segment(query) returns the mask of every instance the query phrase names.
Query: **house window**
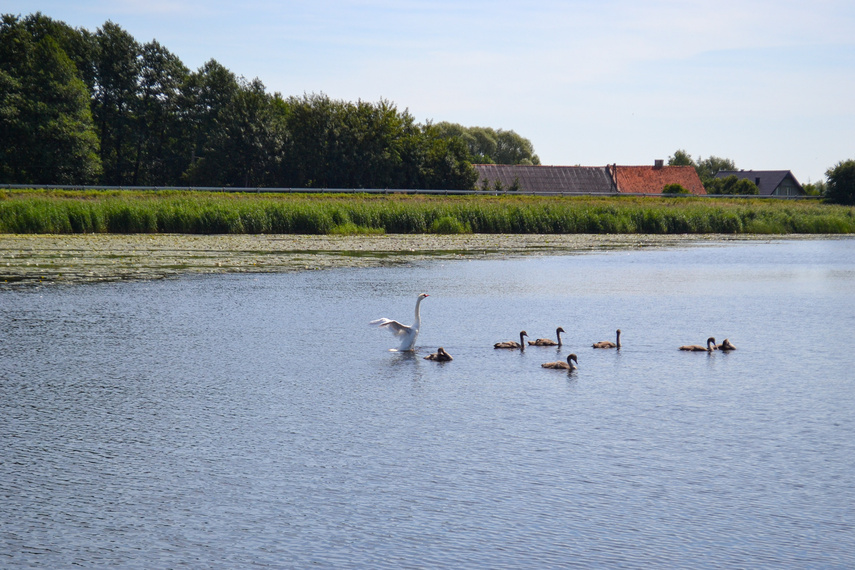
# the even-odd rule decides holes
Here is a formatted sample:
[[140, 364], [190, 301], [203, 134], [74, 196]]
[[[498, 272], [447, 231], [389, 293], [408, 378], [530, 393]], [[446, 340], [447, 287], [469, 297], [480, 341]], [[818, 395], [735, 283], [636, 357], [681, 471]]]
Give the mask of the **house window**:
[[794, 186], [789, 182], [784, 182], [777, 188], [775, 194], [781, 196], [793, 196], [797, 195]]

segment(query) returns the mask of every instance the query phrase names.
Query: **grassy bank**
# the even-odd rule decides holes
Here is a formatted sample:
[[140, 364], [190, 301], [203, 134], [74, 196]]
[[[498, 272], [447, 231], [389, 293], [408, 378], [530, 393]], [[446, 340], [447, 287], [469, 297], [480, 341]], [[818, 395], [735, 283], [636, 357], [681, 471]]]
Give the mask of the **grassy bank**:
[[638, 197], [439, 196], [407, 195], [273, 195], [178, 192], [0, 190], [0, 233], [68, 234], [73, 233], [291, 234], [464, 233], [563, 234], [643, 233], [648, 234], [719, 234], [855, 233], [855, 208], [808, 201]]

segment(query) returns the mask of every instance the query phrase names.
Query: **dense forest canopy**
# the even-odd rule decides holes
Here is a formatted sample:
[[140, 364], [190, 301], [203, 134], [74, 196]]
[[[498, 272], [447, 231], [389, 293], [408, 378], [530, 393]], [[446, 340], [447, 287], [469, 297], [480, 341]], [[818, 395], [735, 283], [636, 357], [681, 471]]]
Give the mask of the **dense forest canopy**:
[[98, 184], [114, 186], [167, 186], [171, 185], [263, 187], [472, 189], [478, 176], [471, 163], [539, 164], [530, 141], [513, 132], [441, 123], [421, 124], [386, 99], [376, 103], [336, 101], [323, 94], [284, 97], [278, 93], [269, 94], [260, 79], [244, 80], [214, 60], [191, 72], [176, 55], [154, 40], [142, 45], [116, 23], [108, 22], [91, 34], [38, 13], [24, 17], [3, 14], [0, 24], [0, 182], [26, 184]]

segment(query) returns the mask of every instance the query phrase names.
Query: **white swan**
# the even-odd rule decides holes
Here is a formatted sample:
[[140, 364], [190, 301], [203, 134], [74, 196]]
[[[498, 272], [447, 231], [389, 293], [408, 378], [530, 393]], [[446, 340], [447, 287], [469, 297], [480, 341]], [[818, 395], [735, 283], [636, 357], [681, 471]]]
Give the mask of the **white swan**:
[[421, 301], [430, 295], [423, 293], [418, 296], [415, 308], [415, 320], [413, 324], [409, 326], [401, 324], [400, 322], [386, 318], [382, 318], [371, 321], [369, 324], [387, 328], [395, 335], [401, 338], [401, 343], [397, 351], [406, 352], [413, 351], [415, 343], [419, 333], [420, 325], [420, 305]]

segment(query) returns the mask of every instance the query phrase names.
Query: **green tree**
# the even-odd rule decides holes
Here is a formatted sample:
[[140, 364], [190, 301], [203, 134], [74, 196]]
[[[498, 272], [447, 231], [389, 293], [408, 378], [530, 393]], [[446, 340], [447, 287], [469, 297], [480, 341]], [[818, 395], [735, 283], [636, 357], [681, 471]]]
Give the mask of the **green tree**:
[[189, 140], [186, 131], [180, 123], [183, 85], [187, 82], [188, 71], [178, 58], [157, 42], [153, 41], [143, 46], [140, 62], [140, 90], [135, 113], [136, 118], [135, 125], [135, 157], [131, 185], [166, 185], [176, 182], [189, 165], [189, 157], [187, 151]]
[[855, 159], [851, 159], [842, 161], [826, 172], [827, 180], [826, 201], [833, 203], [851, 205], [855, 205]]
[[675, 166], [692, 166], [696, 171], [700, 180], [705, 187], [708, 193], [722, 193], [716, 191], [716, 187], [714, 182], [716, 174], [721, 171], [731, 171], [737, 169], [733, 160], [710, 155], [705, 159], [699, 157], [697, 161], [685, 150], [681, 149], [675, 152], [668, 160], [668, 165]]
[[456, 123], [442, 122], [435, 125], [437, 133], [444, 138], [456, 138], [461, 140], [467, 149], [473, 162], [483, 164], [519, 164], [536, 165], [540, 164], [540, 159], [535, 153], [531, 141], [519, 135], [513, 131], [495, 130], [488, 127], [465, 127]]
[[203, 157], [192, 168], [188, 176], [195, 184], [210, 186], [257, 187], [271, 185], [282, 145], [282, 123], [273, 113], [272, 97], [266, 91], [260, 80], [256, 79], [250, 82], [241, 81], [237, 93], [229, 105], [222, 110], [216, 122], [216, 126], [207, 139]]
[[684, 150], [680, 149], [675, 152], [673, 156], [669, 157], [668, 161], [668, 165], [673, 166], [691, 166], [697, 169], [697, 165], [693, 158]]
[[52, 37], [57, 43], [59, 47], [72, 61], [90, 93], [94, 91], [95, 81], [94, 66], [96, 47], [93, 34], [83, 29], [74, 29], [62, 22], [54, 20], [38, 12], [25, 18], [23, 22], [33, 38], [37, 40], [47, 36]]
[[746, 179], [740, 179], [734, 187], [732, 193], [735, 195], [759, 195], [759, 190], [757, 186], [753, 181]]
[[710, 156], [705, 159], [699, 159], [696, 168], [699, 177], [704, 185], [711, 180], [714, 179], [716, 174], [721, 171], [732, 171], [736, 170], [736, 166], [733, 160], [714, 156]]
[[57, 184], [76, 184], [95, 181], [100, 169], [97, 153], [98, 144], [89, 107], [89, 93], [76, 67], [50, 31], [59, 27], [47, 25], [53, 22], [37, 13], [23, 22], [12, 16], [4, 16], [0, 25], [0, 149], [0, 176], [6, 182]]
[[400, 112], [390, 102], [382, 100], [375, 104], [362, 101], [355, 103], [333, 100], [323, 94], [304, 95], [300, 97], [291, 97], [284, 102], [286, 127], [285, 149], [280, 180], [286, 182], [288, 186], [330, 188], [459, 188], [472, 186], [476, 177], [465, 145], [460, 137], [449, 137], [444, 125], [417, 125], [408, 111]]
[[196, 172], [195, 164], [205, 156], [205, 150], [208, 140], [217, 131], [221, 116], [232, 103], [240, 88], [238, 81], [235, 75], [215, 60], [211, 59], [195, 72], [189, 75], [182, 86], [179, 106], [182, 129], [182, 135], [187, 138], [189, 146], [185, 150], [188, 167], [182, 178], [189, 182], [192, 173]]
[[825, 181], [819, 180], [821, 181], [813, 182], [814, 183], [809, 182], [803, 185], [806, 195], [811, 196], [825, 196], [827, 189], [827, 185]]
[[335, 151], [335, 141], [339, 131], [338, 118], [340, 104], [323, 94], [305, 94], [301, 97], [289, 97], [286, 101], [286, 126], [288, 138], [285, 142], [286, 185], [297, 187], [329, 187], [330, 180], [327, 168]]
[[95, 34], [97, 49], [95, 65], [95, 90], [93, 104], [93, 112], [101, 143], [101, 159], [104, 170], [104, 182], [113, 185], [131, 184], [135, 163], [138, 126], [135, 114], [139, 92], [141, 48], [131, 35], [116, 24], [108, 21]]
[[473, 189], [478, 176], [469, 159], [470, 155], [463, 141], [457, 138], [446, 138], [436, 131], [432, 125], [425, 125], [422, 130], [422, 143], [425, 149], [423, 162], [420, 169], [423, 175], [420, 181], [412, 188], [431, 189]]
[[499, 144], [497, 134], [494, 129], [486, 127], [471, 127], [465, 131], [464, 139], [467, 143], [473, 162], [484, 164], [488, 164], [495, 163]]
[[536, 165], [540, 164], [539, 158], [534, 152], [532, 143], [527, 139], [519, 135], [513, 131], [506, 131], [499, 129], [496, 136], [497, 142], [497, 146], [495, 160], [496, 164], [517, 164]]
[[677, 183], [665, 185], [661, 194], [674, 195], [690, 194], [689, 190]]
[[721, 195], [757, 195], [759, 192], [758, 188], [753, 181], [746, 179], [741, 179], [734, 175], [730, 175], [725, 177], [711, 179], [705, 184], [705, 188], [708, 194]]
[[413, 118], [408, 111], [399, 112], [395, 106], [385, 99], [375, 104], [360, 101], [355, 104], [346, 104], [343, 109], [344, 113], [342, 135], [347, 144], [343, 149], [342, 164], [346, 165], [346, 173], [343, 174], [349, 188], [378, 188], [399, 186], [402, 181], [399, 175], [403, 159], [403, 140], [417, 133], [418, 129]]

